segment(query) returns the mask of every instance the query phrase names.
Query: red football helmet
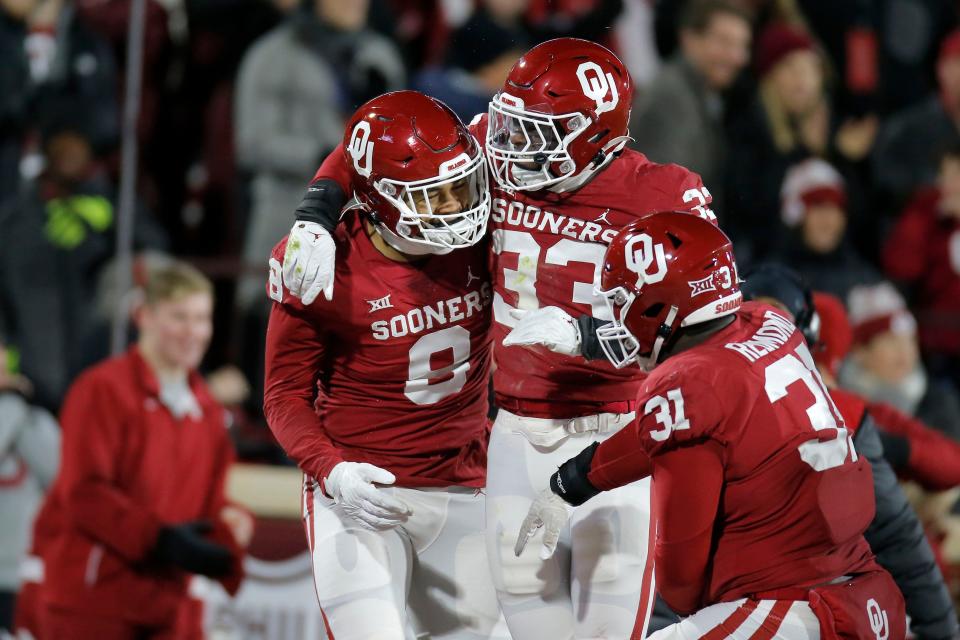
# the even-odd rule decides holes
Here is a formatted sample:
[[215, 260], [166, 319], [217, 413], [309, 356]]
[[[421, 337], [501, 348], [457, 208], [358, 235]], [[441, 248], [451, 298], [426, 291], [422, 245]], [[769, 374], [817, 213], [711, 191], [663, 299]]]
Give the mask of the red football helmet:
[[633, 95], [632, 81], [626, 68], [613, 52], [596, 43], [574, 38], [557, 38], [534, 47], [513, 66], [501, 91], [494, 96], [489, 107], [486, 151], [492, 174], [501, 187], [514, 190], [534, 190], [548, 188], [558, 193], [577, 189], [618, 154], [629, 140], [627, 130]]
[[441, 102], [416, 91], [398, 91], [382, 95], [367, 102], [354, 113], [346, 128], [343, 145], [345, 158], [351, 172], [354, 195], [360, 208], [368, 212], [378, 231], [393, 248], [408, 254], [446, 253], [454, 249], [475, 244], [485, 233], [490, 207], [490, 199], [483, 155], [478, 143], [455, 114]]
[[648, 371], [656, 366], [662, 347], [678, 329], [729, 315], [740, 308], [742, 300], [737, 270], [730, 239], [717, 227], [693, 213], [667, 211], [649, 215], [626, 226], [612, 240], [605, 255], [599, 294], [604, 297], [614, 321], [596, 331], [605, 354], [618, 369], [635, 361]]

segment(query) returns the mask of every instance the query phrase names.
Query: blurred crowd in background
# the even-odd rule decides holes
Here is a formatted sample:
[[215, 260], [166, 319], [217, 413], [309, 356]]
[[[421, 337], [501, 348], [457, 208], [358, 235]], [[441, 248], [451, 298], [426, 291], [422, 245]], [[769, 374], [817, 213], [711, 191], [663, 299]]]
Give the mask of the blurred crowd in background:
[[[264, 290], [270, 248], [288, 231], [307, 182], [342, 137], [344, 121], [361, 102], [386, 91], [412, 87], [445, 101], [467, 122], [483, 111], [517, 58], [532, 45], [562, 35], [594, 39], [619, 53], [637, 85], [630, 129], [634, 147], [658, 162], [676, 162], [702, 174], [722, 227], [733, 239], [742, 270], [773, 260], [794, 267], [814, 288], [842, 299], [851, 338], [839, 354], [839, 383], [903, 411], [960, 442], [960, 29], [960, 5], [954, 0], [278, 0], [147, 0], [136, 200], [136, 280], [151, 266], [176, 257], [201, 269], [216, 285], [215, 333], [204, 367], [215, 396], [229, 408], [240, 459], [286, 464], [261, 416], [262, 346], [269, 305]], [[117, 305], [133, 305], [135, 296], [118, 290], [114, 261], [120, 152], [120, 124], [130, 0], [0, 0], [0, 382], [0, 390], [17, 387], [37, 410], [56, 415], [68, 386], [81, 369], [107, 356], [110, 317]], [[954, 496], [948, 493], [923, 514], [933, 540], [955, 540]], [[960, 575], [951, 565], [960, 552], [952, 542], [940, 546], [945, 574], [957, 594]], [[0, 477], [18, 459], [15, 448], [0, 449]], [[38, 494], [51, 475], [40, 463], [36, 472]]]

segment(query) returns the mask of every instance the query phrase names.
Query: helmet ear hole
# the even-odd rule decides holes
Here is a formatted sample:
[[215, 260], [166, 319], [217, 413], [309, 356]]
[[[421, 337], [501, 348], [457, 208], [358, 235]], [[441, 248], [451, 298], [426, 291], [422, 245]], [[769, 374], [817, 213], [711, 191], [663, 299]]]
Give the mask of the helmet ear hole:
[[662, 311], [665, 305], [659, 302], [651, 305], [641, 314], [645, 317], [653, 318], [658, 316]]
[[610, 130], [608, 129], [604, 129], [593, 135], [588, 141], [592, 144], [595, 144], [608, 135]]
[[670, 241], [674, 249], [679, 248], [683, 243], [681, 239], [674, 234], [668, 231], [665, 235]]

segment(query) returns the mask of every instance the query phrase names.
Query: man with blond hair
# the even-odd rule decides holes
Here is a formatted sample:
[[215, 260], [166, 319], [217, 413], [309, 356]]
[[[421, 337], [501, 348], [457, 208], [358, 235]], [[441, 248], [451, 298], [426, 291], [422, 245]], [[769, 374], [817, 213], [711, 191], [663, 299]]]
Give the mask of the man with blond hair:
[[140, 338], [126, 353], [100, 363], [83, 372], [71, 386], [60, 417], [63, 431], [62, 467], [37, 522], [35, 535], [43, 535], [45, 575], [39, 615], [43, 636], [56, 639], [201, 638], [203, 633], [186, 596], [190, 573], [220, 578], [229, 592], [237, 590], [242, 573], [239, 546], [233, 535], [224, 492], [226, 473], [234, 455], [224, 424], [224, 410], [209, 393], [197, 370], [212, 337], [213, 289], [208, 279], [187, 264], [173, 263], [152, 271], [145, 286], [144, 304], [134, 312]]

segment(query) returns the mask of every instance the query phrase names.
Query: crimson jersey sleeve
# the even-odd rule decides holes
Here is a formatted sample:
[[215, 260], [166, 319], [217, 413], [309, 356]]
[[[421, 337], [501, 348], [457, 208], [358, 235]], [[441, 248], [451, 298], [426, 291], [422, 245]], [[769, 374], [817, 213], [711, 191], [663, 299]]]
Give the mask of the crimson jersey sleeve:
[[349, 170], [347, 166], [342, 142], [326, 157], [318, 169], [313, 178], [312, 182], [321, 179], [330, 179], [337, 182], [345, 194], [351, 194], [352, 190]]
[[264, 411], [269, 426], [278, 442], [290, 458], [306, 473], [316, 478], [325, 478], [334, 465], [342, 461], [339, 452], [322, 428], [314, 409], [317, 377], [322, 365], [324, 350], [323, 336], [314, 324], [304, 317], [302, 305], [286, 291], [279, 277], [279, 264], [282, 259], [286, 242], [285, 238], [273, 250], [271, 262], [271, 274], [268, 293], [274, 301], [267, 330], [265, 360]]
[[672, 210], [690, 212], [717, 225], [717, 219], [712, 209], [713, 198], [699, 175], [679, 165], [673, 164], [658, 164], [647, 161], [637, 165], [635, 177], [637, 188], [647, 193], [647, 199], [655, 205], [648, 213], [659, 211]]
[[673, 371], [664, 376], [652, 375], [645, 384], [640, 398], [638, 418], [628, 427], [598, 446], [593, 458], [588, 478], [598, 489], [607, 490], [653, 473], [654, 482], [654, 511], [659, 524], [655, 551], [657, 578], [661, 595], [675, 611], [685, 614], [694, 612], [703, 605], [703, 596], [707, 584], [712, 535], [724, 475], [722, 446], [712, 438], [722, 414], [719, 402], [709, 385], [688, 372]]
[[651, 474], [650, 460], [640, 443], [640, 431], [635, 422], [618, 432], [598, 447], [593, 456], [587, 478], [593, 486], [602, 491], [608, 491], [647, 477]]
[[691, 614], [707, 604], [704, 600], [708, 580], [714, 525], [716, 520], [724, 475], [722, 449], [716, 441], [708, 440], [700, 444], [690, 444], [665, 451], [653, 459], [653, 471], [655, 486], [653, 493], [654, 514], [657, 519], [657, 539], [655, 543], [655, 563], [659, 593], [674, 611], [682, 615]]
[[699, 371], [699, 362], [683, 368], [667, 367], [654, 371], [644, 383], [639, 400], [639, 416], [637, 422], [640, 446], [653, 461], [657, 456], [680, 447], [698, 444], [707, 440], [723, 437], [716, 431], [723, 418], [723, 408], [714, 390], [709, 374]]

